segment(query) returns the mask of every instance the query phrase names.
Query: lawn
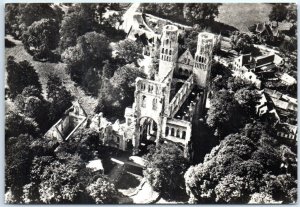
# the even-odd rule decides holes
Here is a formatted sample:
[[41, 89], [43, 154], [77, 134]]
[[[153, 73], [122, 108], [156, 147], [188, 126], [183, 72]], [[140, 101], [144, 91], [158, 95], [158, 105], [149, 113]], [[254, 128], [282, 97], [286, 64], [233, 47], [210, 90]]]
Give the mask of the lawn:
[[33, 66], [38, 74], [41, 82], [44, 95], [46, 98], [46, 84], [48, 79], [48, 75], [51, 73], [58, 75], [61, 79], [64, 85], [71, 93], [74, 96], [75, 100], [79, 100], [81, 104], [87, 113], [88, 115], [93, 114], [94, 109], [97, 104], [97, 99], [93, 97], [86, 95], [84, 91], [79, 87], [71, 80], [70, 75], [66, 73], [66, 65], [60, 62], [56, 63], [42, 62], [34, 61], [31, 55], [26, 52], [23, 45], [20, 41], [14, 41], [15, 47], [5, 48], [5, 59], [9, 56], [14, 56], [17, 62], [21, 61], [26, 60], [30, 62]]
[[219, 14], [216, 20], [225, 24], [227, 24], [236, 28], [244, 32], [248, 32], [248, 27], [256, 23], [260, 22], [264, 22], [269, 20], [268, 16], [271, 10], [272, 5], [270, 4], [240, 3], [223, 3], [219, 8]]

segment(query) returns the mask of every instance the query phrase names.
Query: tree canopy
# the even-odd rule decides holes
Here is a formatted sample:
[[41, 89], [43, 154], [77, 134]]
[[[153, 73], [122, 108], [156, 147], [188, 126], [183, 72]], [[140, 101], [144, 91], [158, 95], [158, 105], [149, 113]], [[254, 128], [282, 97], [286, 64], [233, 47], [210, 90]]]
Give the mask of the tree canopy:
[[142, 52], [143, 54], [143, 45], [140, 43], [133, 40], [127, 39], [119, 42], [117, 46], [117, 55], [121, 58], [127, 63], [131, 63], [133, 62], [137, 63], [138, 58], [139, 59], [142, 59], [143, 57]]
[[282, 21], [287, 19], [288, 11], [287, 7], [286, 9], [286, 4], [278, 3], [279, 4], [274, 4], [272, 5], [272, 9], [269, 15], [269, 18], [271, 21], [282, 22]]
[[35, 58], [42, 59], [48, 59], [51, 54], [51, 50], [55, 50], [57, 46], [59, 41], [59, 26], [58, 22], [54, 19], [41, 19], [41, 20], [33, 22], [22, 35], [22, 41], [27, 52], [31, 53]]
[[213, 98], [211, 100], [211, 105], [208, 111], [207, 116], [207, 124], [214, 129], [215, 129], [215, 134], [218, 136], [223, 137], [223, 136], [235, 131], [242, 126], [245, 120], [245, 115], [242, 114], [245, 112], [243, 112], [241, 107], [230, 92], [226, 90], [221, 90], [213, 94]]
[[103, 79], [99, 95], [98, 105], [95, 112], [103, 112], [105, 116], [117, 118], [123, 117], [125, 108], [132, 105], [134, 101], [135, 81], [137, 77], [145, 78], [147, 76], [137, 68], [129, 66], [124, 66], [118, 68], [114, 73], [113, 77], [110, 79]]
[[73, 98], [71, 94], [62, 83], [62, 82], [58, 76], [51, 73], [48, 77], [47, 85], [46, 87], [47, 97], [50, 103], [49, 110], [49, 115], [48, 113], [49, 121], [50, 123], [54, 124], [55, 120], [56, 122], [68, 108], [71, 107]]
[[185, 193], [183, 191], [184, 187], [184, 183], [183, 174], [187, 168], [188, 164], [187, 160], [183, 157], [183, 151], [175, 144], [169, 143], [165, 143], [160, 145], [154, 147], [154, 146], [149, 149], [149, 153], [144, 157], [146, 160], [146, 167], [144, 171], [144, 175], [146, 178], [156, 191], [160, 192], [162, 195], [167, 197], [178, 196]]
[[102, 68], [104, 64], [104, 61], [111, 58], [111, 49], [109, 45], [109, 39], [105, 35], [94, 32], [89, 32], [77, 38], [76, 46], [68, 47], [62, 55], [62, 60], [66, 63], [72, 79], [83, 87], [87, 91], [96, 96], [100, 87], [101, 83]]
[[218, 16], [219, 13], [218, 8], [220, 4], [212, 3], [188, 3], [184, 5], [183, 12], [185, 19], [193, 24], [202, 23], [199, 21], [208, 20], [214, 20], [215, 17]]
[[[272, 196], [272, 199], [287, 203], [295, 201], [296, 197], [291, 196], [295, 190], [296, 186], [295, 178], [281, 167], [280, 163], [284, 162], [281, 156], [281, 149], [283, 145], [278, 144], [266, 131], [266, 127], [259, 123], [253, 123], [246, 126], [241, 132], [228, 135], [218, 146], [214, 147], [210, 153], [206, 155], [204, 162], [189, 168], [185, 175], [185, 180], [188, 193], [190, 197], [190, 202], [207, 202], [230, 203], [246, 203], [250, 201], [251, 197], [254, 193], [265, 193]], [[285, 184], [279, 184], [284, 176], [287, 179]], [[272, 192], [277, 190], [278, 194]], [[275, 184], [278, 188], [276, 190]]]
[[48, 110], [48, 104], [41, 94], [40, 90], [38, 89], [34, 86], [26, 86], [20, 95], [19, 93], [15, 99], [15, 103], [16, 107], [20, 113], [24, 114], [27, 117], [32, 118], [39, 124], [39, 128], [43, 131], [49, 127], [47, 117], [49, 111]]
[[52, 7], [51, 4], [47, 3], [39, 3], [31, 4], [33, 3], [24, 4], [15, 3], [11, 4], [6, 4], [5, 8], [6, 12], [5, 17], [7, 28], [6, 32], [18, 38], [22, 36], [23, 32], [25, 32], [29, 26], [33, 23], [42, 19], [55, 19], [56, 22], [60, 23], [62, 16], [62, 11], [59, 7], [55, 6]]
[[16, 62], [14, 58], [15, 57], [9, 56], [7, 59], [7, 64], [6, 69], [8, 74], [7, 77], [7, 84], [9, 88], [10, 92], [12, 98], [15, 98], [18, 94], [22, 93], [23, 89], [27, 86], [31, 85], [36, 87], [37, 89], [41, 90], [41, 84], [39, 80], [39, 77], [32, 65], [27, 61], [25, 60], [20, 62]]

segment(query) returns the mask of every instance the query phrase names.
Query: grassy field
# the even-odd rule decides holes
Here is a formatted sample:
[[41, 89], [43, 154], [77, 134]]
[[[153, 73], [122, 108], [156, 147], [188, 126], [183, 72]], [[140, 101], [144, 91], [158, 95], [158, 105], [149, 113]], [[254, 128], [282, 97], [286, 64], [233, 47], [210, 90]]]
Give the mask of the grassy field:
[[227, 3], [229, 4], [223, 3], [219, 8], [219, 15], [215, 20], [234, 27], [244, 32], [248, 32], [248, 27], [256, 23], [261, 22], [267, 21], [269, 20], [268, 16], [271, 10], [271, 4], [265, 4], [243, 3], [238, 3], [240, 4], [232, 3]]
[[63, 63], [56, 63], [42, 62], [34, 61], [31, 55], [26, 52], [21, 42], [19, 41], [14, 41], [16, 46], [9, 48], [5, 48], [5, 58], [7, 59], [8, 56], [14, 56], [17, 62], [21, 61], [26, 60], [30, 62], [33, 66], [38, 74], [42, 85], [44, 95], [46, 98], [46, 84], [48, 79], [48, 75], [51, 73], [56, 74], [60, 77], [63, 83], [75, 98], [75, 100], [79, 100], [81, 104], [88, 114], [93, 114], [93, 111], [97, 104], [97, 99], [93, 97], [86, 95], [83, 90], [79, 87], [71, 80], [70, 75], [66, 73], [66, 65]]

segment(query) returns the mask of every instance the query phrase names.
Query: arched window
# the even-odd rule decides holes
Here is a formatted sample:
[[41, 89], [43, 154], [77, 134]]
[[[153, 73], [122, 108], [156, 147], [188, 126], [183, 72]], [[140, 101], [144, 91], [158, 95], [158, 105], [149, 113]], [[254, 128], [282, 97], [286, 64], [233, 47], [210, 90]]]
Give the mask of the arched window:
[[168, 136], [169, 134], [169, 127], [166, 127], [165, 136]]
[[146, 107], [146, 96], [144, 94], [142, 97], [142, 107]]
[[173, 128], [171, 128], [171, 136], [174, 136], [175, 132], [175, 129]]
[[164, 53], [164, 48], [162, 48], [162, 53]]
[[169, 44], [169, 39], [167, 39], [166, 42], [166, 44]]
[[168, 49], [166, 49], [165, 52], [165, 54], [168, 54]]
[[155, 110], [157, 109], [157, 100], [158, 99], [154, 98], [152, 104], [152, 109]]
[[180, 138], [180, 130], [178, 129], [177, 128], [176, 137]]
[[186, 137], [186, 131], [182, 131], [182, 139], [185, 139]]
[[172, 54], [172, 50], [170, 50], [169, 53], [170, 56]]
[[180, 73], [178, 74], [182, 74], [183, 71], [182, 68], [179, 68], [178, 72]]
[[189, 71], [187, 69], [184, 71], [185, 75], [189, 75]]

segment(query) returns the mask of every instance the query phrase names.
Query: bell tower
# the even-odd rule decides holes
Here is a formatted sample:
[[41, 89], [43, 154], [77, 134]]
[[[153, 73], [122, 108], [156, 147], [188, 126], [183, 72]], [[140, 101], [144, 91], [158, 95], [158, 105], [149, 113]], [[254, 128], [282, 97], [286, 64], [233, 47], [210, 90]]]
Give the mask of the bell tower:
[[175, 26], [171, 25], [167, 25], [163, 27], [163, 31], [161, 41], [160, 52], [159, 69], [158, 74], [156, 80], [160, 82], [163, 82], [166, 77], [171, 73], [173, 76], [173, 71], [176, 66], [176, 64], [178, 53], [178, 28]]
[[195, 54], [195, 58], [193, 70], [196, 85], [197, 85], [203, 88], [206, 88], [210, 74], [212, 61], [212, 55], [214, 43], [214, 34], [206, 32], [203, 32], [199, 33], [198, 38], [197, 49]]

